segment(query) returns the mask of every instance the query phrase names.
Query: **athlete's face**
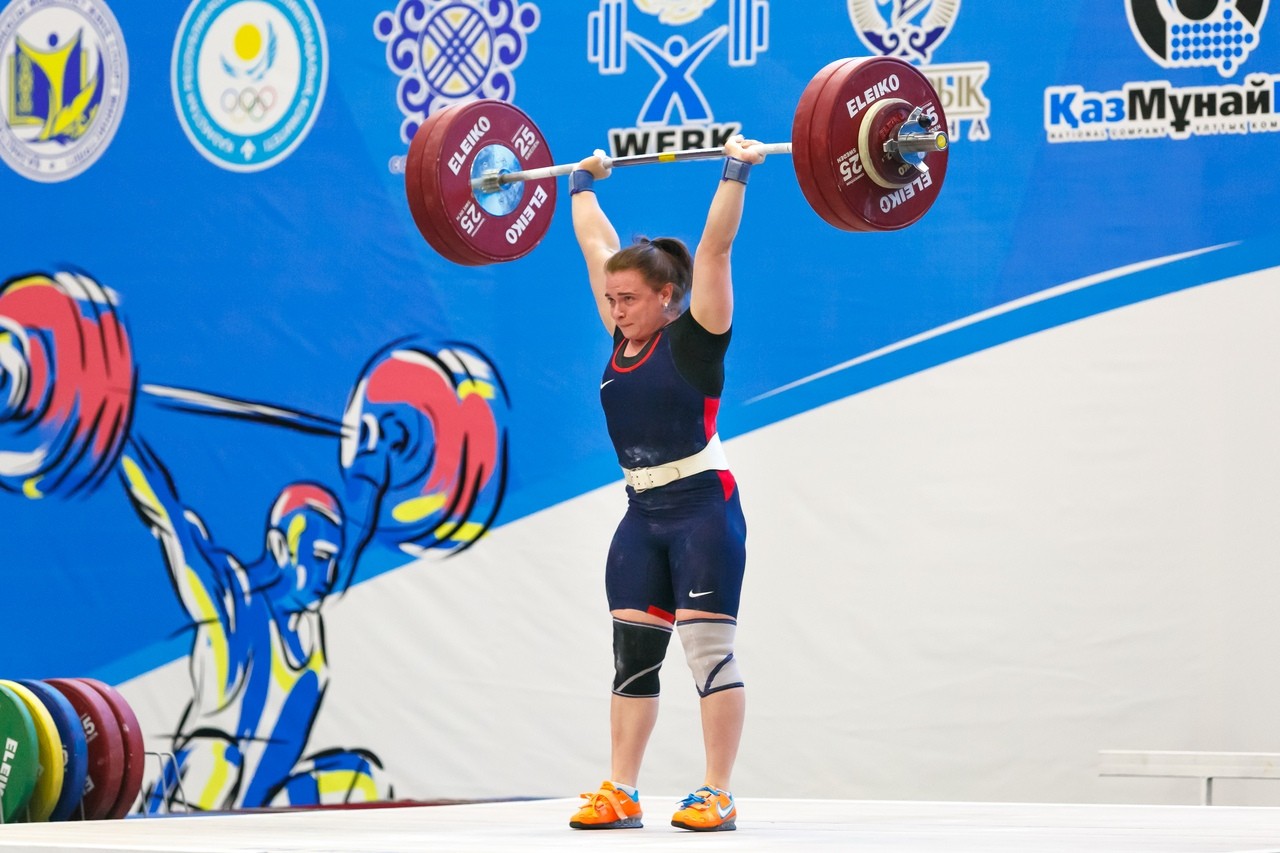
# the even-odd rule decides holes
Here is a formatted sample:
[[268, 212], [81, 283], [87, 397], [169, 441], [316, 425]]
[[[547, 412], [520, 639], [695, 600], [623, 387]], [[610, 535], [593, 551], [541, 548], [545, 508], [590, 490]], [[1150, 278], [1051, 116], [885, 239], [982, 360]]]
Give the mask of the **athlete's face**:
[[294, 515], [284, 532], [288, 549], [288, 563], [283, 569], [293, 574], [291, 588], [287, 593], [301, 607], [317, 606], [332, 590], [337, 580], [337, 560], [342, 540], [342, 530], [333, 520], [318, 512], [306, 511]]
[[606, 272], [605, 296], [610, 307], [612, 319], [625, 337], [631, 340], [642, 342], [650, 338], [667, 323], [665, 304], [670, 300], [673, 288], [669, 282], [656, 292], [638, 270], [628, 270]]

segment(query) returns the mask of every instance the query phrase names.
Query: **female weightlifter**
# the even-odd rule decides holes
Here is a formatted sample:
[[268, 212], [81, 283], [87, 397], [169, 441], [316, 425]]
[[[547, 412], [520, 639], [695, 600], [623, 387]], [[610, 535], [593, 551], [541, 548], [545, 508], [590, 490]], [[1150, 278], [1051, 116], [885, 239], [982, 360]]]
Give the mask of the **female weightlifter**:
[[730, 253], [741, 219], [749, 170], [765, 160], [759, 142], [735, 137], [724, 146], [724, 169], [694, 256], [675, 238], [639, 239], [625, 249], [594, 194], [593, 183], [612, 173], [600, 152], [581, 161], [570, 177], [573, 222], [601, 319], [614, 344], [601, 381], [601, 398], [609, 433], [627, 481], [628, 508], [613, 538], [606, 564], [606, 594], [612, 618], [615, 673], [611, 703], [611, 775], [569, 821], [577, 829], [638, 828], [643, 824], [637, 784], [643, 754], [657, 718], [660, 670], [673, 629], [678, 633], [699, 694], [706, 763], [704, 784], [684, 799], [672, 819], [673, 826], [696, 831], [734, 830], [737, 812], [729, 786], [745, 716], [745, 691], [734, 653], [735, 627], [745, 563], [745, 524], [735, 480], [729, 470], [716, 429], [716, 416], [724, 381], [723, 364], [731, 333], [733, 301]]

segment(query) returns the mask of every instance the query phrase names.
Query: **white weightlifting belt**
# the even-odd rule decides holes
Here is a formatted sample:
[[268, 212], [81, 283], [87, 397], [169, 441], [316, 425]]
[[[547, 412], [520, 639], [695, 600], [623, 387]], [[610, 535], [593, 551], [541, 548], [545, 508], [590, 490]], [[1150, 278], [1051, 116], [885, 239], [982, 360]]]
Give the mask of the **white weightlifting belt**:
[[709, 470], [727, 470], [729, 466], [718, 433], [711, 437], [706, 446], [699, 452], [687, 457], [657, 466], [630, 469], [622, 468], [627, 483], [637, 492], [666, 485], [676, 480]]

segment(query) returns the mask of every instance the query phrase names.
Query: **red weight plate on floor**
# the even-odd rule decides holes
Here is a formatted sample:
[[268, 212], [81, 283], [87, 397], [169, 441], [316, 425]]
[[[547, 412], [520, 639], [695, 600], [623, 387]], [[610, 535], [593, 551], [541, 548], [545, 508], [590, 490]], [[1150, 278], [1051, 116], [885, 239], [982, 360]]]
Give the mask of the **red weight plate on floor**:
[[8, 689], [17, 695], [27, 709], [35, 726], [39, 767], [35, 787], [27, 803], [26, 813], [19, 816], [19, 820], [34, 822], [47, 822], [55, 809], [62, 792], [63, 772], [63, 744], [54, 718], [39, 697], [27, 687], [10, 680], [0, 680], [0, 686]]
[[89, 762], [81, 808], [74, 811], [70, 819], [99, 820], [107, 817], [119, 796], [126, 774], [126, 756], [124, 738], [111, 707], [98, 691], [76, 679], [52, 678], [43, 681], [64, 695], [78, 714], [85, 735]]
[[25, 817], [27, 805], [35, 789], [40, 766], [38, 741], [34, 722], [26, 705], [16, 692], [0, 685], [0, 765], [8, 771], [2, 778], [3, 785], [0, 789], [0, 816], [6, 824]]
[[142, 786], [146, 760], [144, 739], [135, 713], [123, 695], [109, 684], [92, 678], [78, 678], [80, 682], [98, 691], [110, 707], [119, 726], [125, 745], [125, 771], [121, 787], [114, 805], [107, 816], [111, 818], [123, 818], [128, 814], [139, 794]]
[[452, 107], [448, 107], [430, 115], [419, 127], [412, 140], [406, 162], [405, 179], [407, 200], [415, 223], [420, 233], [431, 247], [448, 260], [463, 265], [477, 265], [482, 262], [468, 254], [462, 253], [444, 240], [441, 229], [446, 215], [440, 200], [438, 189], [431, 185], [432, 173], [424, 165], [427, 150], [450, 120]]
[[521, 109], [501, 100], [486, 99], [453, 106], [449, 122], [429, 143], [422, 167], [430, 173], [429, 179], [437, 189], [445, 217], [441, 229], [446, 242], [486, 263], [513, 261], [533, 251], [551, 225], [556, 201], [556, 179], [552, 177], [507, 184], [493, 192], [473, 191], [471, 182], [488, 172], [507, 173], [553, 166], [550, 148], [532, 120]]
[[[841, 214], [842, 204], [838, 203], [833, 207], [827, 199], [827, 193], [837, 194], [837, 189], [828, 181], [815, 178], [816, 167], [831, 162], [829, 112], [819, 112], [819, 102], [832, 77], [844, 66], [865, 60], [844, 58], [831, 62], [819, 71], [806, 86], [796, 107], [792, 127], [792, 161], [802, 193], [816, 214], [830, 225], [845, 230], [864, 230], [860, 223]], [[820, 131], [816, 126], [820, 119], [825, 119]]]
[[[946, 119], [935, 89], [918, 69], [903, 61], [886, 57], [875, 57], [839, 69], [828, 83], [831, 95], [822, 94], [831, 130], [826, 142], [832, 155], [826, 161], [814, 160], [813, 180], [829, 183], [837, 188], [841, 218], [861, 223], [867, 231], [897, 230], [917, 222], [932, 206], [945, 178], [948, 150], [930, 153], [926, 159], [927, 173], [903, 166], [881, 149], [884, 136], [896, 128], [887, 122], [870, 136], [870, 150], [859, 150], [859, 135], [868, 116], [892, 117], [876, 104], [885, 99], [898, 99], [910, 107], [920, 107], [935, 118], [937, 127], [946, 127]], [[881, 175], [897, 175], [901, 168], [902, 185], [888, 188], [876, 184], [865, 172], [868, 162]], [[855, 156], [862, 169], [842, 171], [841, 165], [853, 163]], [[833, 197], [829, 191], [824, 197], [831, 203]], [[814, 116], [813, 127], [823, 124]]]

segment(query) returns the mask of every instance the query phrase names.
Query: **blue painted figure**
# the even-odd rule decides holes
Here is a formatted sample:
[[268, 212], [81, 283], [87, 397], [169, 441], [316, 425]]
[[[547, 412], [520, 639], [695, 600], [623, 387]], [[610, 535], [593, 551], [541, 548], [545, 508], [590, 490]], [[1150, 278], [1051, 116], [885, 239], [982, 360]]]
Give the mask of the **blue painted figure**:
[[182, 503], [169, 473], [146, 443], [130, 437], [117, 469], [132, 503], [159, 542], [175, 592], [191, 620], [194, 633], [189, 668], [194, 694], [178, 725], [173, 744], [174, 759], [146, 796], [145, 809], [154, 813], [179, 806], [202, 811], [278, 805], [293, 805], [376, 800], [385, 796], [374, 776], [381, 768], [376, 756], [362, 750], [330, 750], [302, 757], [329, 681], [321, 606], [338, 581], [338, 563], [344, 540], [342, 510], [333, 493], [314, 483], [293, 483], [282, 490], [269, 513], [264, 554], [248, 563], [216, 545], [199, 516]]

